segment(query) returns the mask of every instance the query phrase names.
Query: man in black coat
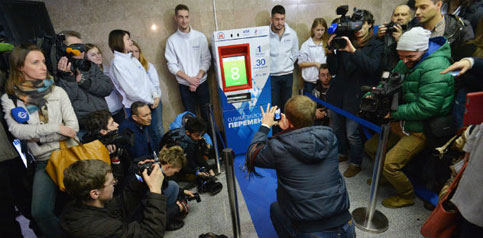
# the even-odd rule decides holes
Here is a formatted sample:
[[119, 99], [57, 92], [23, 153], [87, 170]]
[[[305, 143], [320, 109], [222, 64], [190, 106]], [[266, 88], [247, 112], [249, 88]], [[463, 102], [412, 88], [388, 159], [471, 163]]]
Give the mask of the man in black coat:
[[[373, 16], [369, 11], [363, 10], [358, 10], [352, 17], [353, 20], [359, 20], [363, 22], [362, 28], [350, 37], [343, 36], [347, 43], [345, 48], [328, 51], [327, 62], [331, 75], [335, 75], [327, 96], [327, 102], [352, 114], [358, 114], [360, 102], [362, 95], [361, 86], [376, 86], [379, 80], [381, 69], [381, 60], [384, 49], [383, 43], [378, 40], [374, 36], [372, 31], [374, 22]], [[359, 130], [359, 124], [352, 120], [330, 111], [329, 113], [332, 123], [333, 128], [339, 142], [339, 161], [347, 160], [347, 140], [350, 147], [349, 153], [350, 165], [343, 175], [346, 177], [352, 177], [359, 173], [362, 162], [363, 148], [362, 139]], [[337, 35], [332, 35], [329, 40], [329, 46], [333, 38]], [[360, 19], [353, 19], [358, 15]]]

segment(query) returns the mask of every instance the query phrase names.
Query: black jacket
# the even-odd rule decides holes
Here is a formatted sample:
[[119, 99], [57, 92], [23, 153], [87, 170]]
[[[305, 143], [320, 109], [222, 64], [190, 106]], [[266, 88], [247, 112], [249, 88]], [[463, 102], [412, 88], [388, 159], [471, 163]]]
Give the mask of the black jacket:
[[328, 54], [327, 61], [329, 71], [332, 75], [336, 75], [334, 80], [332, 79], [330, 88], [327, 95], [327, 102], [354, 114], [358, 112], [361, 97], [363, 94], [361, 91], [361, 86], [376, 86], [380, 79], [381, 67], [381, 60], [384, 49], [384, 44], [374, 36], [369, 41], [367, 45], [357, 50], [353, 53], [339, 51], [335, 54]]
[[57, 80], [56, 81], [56, 85], [62, 87], [67, 93], [71, 102], [79, 122], [80, 128], [85, 130], [86, 126], [86, 119], [89, 113], [100, 110], [109, 110], [105, 99], [111, 92], [113, 88], [113, 84], [110, 78], [102, 72], [100, 68], [92, 62], [89, 71], [83, 72], [81, 81], [77, 84], [75, 76], [67, 73], [60, 72]]
[[287, 130], [269, 139], [267, 135], [270, 129], [261, 125], [256, 133], [248, 150], [247, 159], [248, 167], [255, 166], [265, 168], [271, 168], [276, 170], [278, 186], [277, 191], [277, 200], [283, 213], [289, 218], [297, 229], [306, 232], [322, 231], [341, 226], [351, 219], [349, 211], [349, 199], [344, 180], [339, 171], [337, 156], [338, 152], [336, 136], [329, 127], [319, 126], [308, 127], [296, 130]]
[[[71, 203], [66, 206], [63, 211], [60, 218], [60, 225], [63, 238], [82, 238], [86, 237], [93, 238], [114, 238], [131, 237], [147, 238], [154, 237], [158, 238], [164, 236], [166, 224], [166, 196], [152, 193], [147, 193], [147, 186], [143, 183], [141, 183], [136, 180], [132, 180], [130, 184], [125, 188], [121, 194], [115, 197], [107, 204], [105, 208], [101, 208], [75, 203]], [[144, 196], [146, 202], [143, 209], [144, 217], [141, 221], [135, 221], [129, 222], [131, 214], [140, 203]]]

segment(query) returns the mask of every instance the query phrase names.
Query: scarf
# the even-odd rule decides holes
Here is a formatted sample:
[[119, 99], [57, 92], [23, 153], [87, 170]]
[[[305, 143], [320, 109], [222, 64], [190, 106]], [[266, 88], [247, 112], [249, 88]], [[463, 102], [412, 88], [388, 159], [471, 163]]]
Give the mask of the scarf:
[[29, 113], [30, 114], [39, 111], [39, 117], [40, 121], [44, 123], [48, 123], [48, 114], [47, 101], [45, 97], [51, 93], [53, 88], [53, 79], [45, 79], [42, 80], [25, 81], [21, 84], [14, 87], [15, 96], [24, 102]]
[[365, 36], [359, 41], [360, 40], [355, 40], [352, 42], [355, 48], [358, 49], [359, 49], [367, 45], [373, 36], [374, 35], [372, 29], [373, 28], [371, 28], [366, 36]]

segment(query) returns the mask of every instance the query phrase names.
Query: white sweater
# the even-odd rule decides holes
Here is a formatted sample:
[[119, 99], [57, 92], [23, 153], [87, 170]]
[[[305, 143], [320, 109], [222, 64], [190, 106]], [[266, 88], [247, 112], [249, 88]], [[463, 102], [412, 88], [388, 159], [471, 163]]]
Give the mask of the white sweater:
[[[322, 43], [318, 45], [314, 43], [313, 39], [309, 38], [308, 40], [303, 43], [300, 49], [298, 59], [298, 64], [302, 63], [311, 62], [316, 62], [322, 64], [326, 64], [326, 58], [324, 46]], [[319, 70], [317, 67], [314, 66], [302, 68], [302, 78], [307, 82], [311, 82], [315, 83], [318, 80]]]
[[148, 62], [148, 70], [147, 72], [151, 83], [154, 88], [156, 95], [160, 95], [157, 97], [161, 97], [162, 93], [161, 91], [159, 77], [156, 69], [153, 64], [152, 64]]
[[294, 64], [297, 59], [298, 53], [298, 40], [296, 32], [292, 29], [285, 23], [284, 31], [281, 38], [277, 35], [279, 34], [273, 32], [270, 25], [270, 74], [273, 76], [277, 76], [289, 74], [293, 72], [294, 68]]
[[[178, 83], [184, 85], [188, 86], [190, 85], [188, 81], [176, 75], [180, 70], [190, 77], [196, 76], [200, 70], [207, 72], [211, 64], [211, 56], [208, 47], [208, 42], [204, 34], [191, 28], [189, 33], [185, 33], [179, 30], [168, 38], [166, 45], [165, 56], [169, 71], [176, 76]], [[206, 81], [207, 76], [205, 73], [200, 83]]]
[[146, 71], [138, 60], [129, 53], [122, 53], [114, 50], [114, 57], [111, 64], [110, 71], [110, 75], [116, 88], [122, 96], [122, 102], [125, 108], [130, 108], [132, 103], [136, 101], [140, 101], [151, 105], [154, 101], [153, 99], [160, 96], [157, 92], [152, 84]]

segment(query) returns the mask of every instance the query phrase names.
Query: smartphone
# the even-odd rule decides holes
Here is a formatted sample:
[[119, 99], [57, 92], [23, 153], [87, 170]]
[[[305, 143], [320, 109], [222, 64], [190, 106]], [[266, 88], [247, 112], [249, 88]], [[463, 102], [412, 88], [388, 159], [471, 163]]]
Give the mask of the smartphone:
[[281, 110], [279, 107], [275, 112], [274, 117], [274, 121], [280, 121], [281, 119]]
[[457, 71], [451, 71], [447, 73], [455, 77], [456, 76], [460, 73], [460, 70], [455, 70]]

